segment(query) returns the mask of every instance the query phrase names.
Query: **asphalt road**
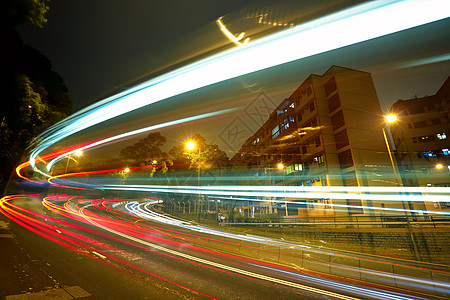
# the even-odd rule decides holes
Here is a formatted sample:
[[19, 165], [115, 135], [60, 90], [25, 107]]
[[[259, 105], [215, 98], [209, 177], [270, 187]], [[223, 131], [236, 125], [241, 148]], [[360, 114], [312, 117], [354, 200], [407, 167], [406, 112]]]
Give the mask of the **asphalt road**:
[[[218, 236], [213, 242], [207, 235], [171, 224], [148, 220], [125, 212], [123, 204], [116, 210], [101, 203], [77, 199], [51, 199], [45, 209], [38, 198], [26, 198], [9, 201], [18, 207], [10, 211], [20, 224], [10, 221], [9, 230], [3, 229], [5, 237], [0, 238], [2, 253], [1, 259], [0, 296], [9, 299], [204, 299], [342, 299], [363, 298], [382, 299], [375, 289], [361, 291], [357, 283], [340, 285], [334, 280], [317, 281], [315, 277], [288, 267], [251, 259], [237, 252], [233, 254], [234, 243], [225, 244]], [[209, 243], [223, 244], [223, 251], [214, 250]], [[384, 294], [385, 299], [390, 299], [391, 294]], [[415, 298], [410, 296], [401, 299]]]

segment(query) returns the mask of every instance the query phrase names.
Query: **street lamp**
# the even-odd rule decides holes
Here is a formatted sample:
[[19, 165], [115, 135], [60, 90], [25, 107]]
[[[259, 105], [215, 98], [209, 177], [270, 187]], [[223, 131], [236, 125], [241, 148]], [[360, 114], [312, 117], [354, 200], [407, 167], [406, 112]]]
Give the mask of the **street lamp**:
[[444, 166], [440, 163], [438, 163], [438, 165], [437, 163], [435, 167], [438, 169], [442, 169], [443, 167]]
[[[198, 156], [199, 156], [197, 160], [198, 167], [197, 178], [197, 184], [199, 188], [200, 186], [200, 149], [198, 146]], [[185, 146], [188, 151], [190, 152], [195, 149], [196, 145], [195, 142], [190, 140], [190, 141], [187, 142]], [[200, 194], [198, 194], [199, 200], [200, 198]]]
[[[402, 184], [398, 182], [398, 176], [399, 178], [397, 171], [390, 148], [390, 147], [387, 135], [385, 130], [383, 126], [382, 129], [384, 139], [387, 149], [390, 160], [394, 174], [395, 180], [398, 185], [402, 185]], [[385, 115], [385, 119], [388, 124], [395, 122], [397, 119], [396, 115], [390, 114], [386, 116]]]
[[186, 144], [187, 151], [188, 150], [190, 151], [194, 149], [196, 145], [195, 146], [195, 142], [191, 141], [188, 141]]
[[387, 122], [390, 123], [395, 122], [397, 120], [397, 116], [393, 114], [390, 114], [385, 117]]
[[[66, 157], [67, 157], [67, 161], [65, 171], [66, 174], [68, 169], [69, 163], [69, 162], [72, 158], [71, 153], [69, 153]], [[71, 152], [73, 153], [78, 157], [82, 156], [83, 153], [82, 152], [80, 149], [78, 149], [74, 152]]]
[[[416, 256], [416, 260], [420, 260], [420, 254], [414, 237], [412, 231], [405, 205], [404, 200], [401, 200], [402, 205], [404, 212], [407, 225], [408, 231], [410, 235], [414, 250], [415, 256]], [[390, 149], [387, 136], [384, 127], [382, 129], [384, 138], [392, 166], [394, 173], [395, 179], [397, 184], [402, 185], [404, 184], [400, 183], [398, 183], [397, 180], [399, 177], [397, 172], [395, 166]], [[390, 124], [398, 120], [395, 114], [390, 114], [386, 116], [385, 115], [385, 119], [388, 124]], [[408, 200], [408, 206], [410, 210], [411, 215], [415, 215], [412, 211], [413, 208], [410, 202]]]

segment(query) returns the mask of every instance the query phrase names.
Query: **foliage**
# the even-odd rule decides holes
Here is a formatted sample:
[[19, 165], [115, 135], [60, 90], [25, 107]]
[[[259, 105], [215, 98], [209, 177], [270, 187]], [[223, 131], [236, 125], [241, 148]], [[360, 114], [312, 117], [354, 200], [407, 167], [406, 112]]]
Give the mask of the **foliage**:
[[164, 174], [168, 171], [168, 166], [171, 166], [173, 163], [168, 154], [162, 151], [160, 147], [166, 144], [166, 139], [158, 132], [150, 133], [147, 137], [140, 140], [134, 144], [125, 148], [120, 151], [120, 157], [125, 160], [129, 161], [130, 164], [134, 166], [153, 166], [151, 170], [150, 176], [154, 177], [153, 176], [157, 170]]
[[49, 8], [47, 0], [5, 0], [0, 3], [0, 32], [3, 38], [2, 68], [0, 70], [0, 89], [2, 93], [2, 108], [0, 112], [0, 187], [4, 187], [6, 179], [10, 176], [15, 164], [19, 163], [25, 150], [33, 139], [47, 127], [59, 121], [72, 113], [72, 100], [62, 77], [52, 70], [51, 61], [37, 50], [23, 44], [18, 32], [13, 28], [20, 25], [31, 25], [42, 27], [47, 23], [45, 16]]
[[186, 149], [186, 145], [179, 145], [172, 148], [168, 153], [173, 156], [178, 164], [184, 164], [189, 165], [190, 168], [194, 167], [199, 168], [203, 170], [209, 169], [213, 167], [223, 166], [227, 164], [229, 160], [225, 152], [220, 149], [218, 145], [211, 145], [206, 143], [206, 139], [198, 133], [190, 137], [189, 140], [195, 142], [195, 148], [190, 151]]
[[1, 0], [0, 12], [1, 11], [0, 17], [3, 26], [11, 27], [15, 27], [21, 25], [30, 25], [39, 27], [43, 28], [47, 22], [46, 16], [45, 16], [49, 9], [48, 2], [49, 4], [49, 0]]

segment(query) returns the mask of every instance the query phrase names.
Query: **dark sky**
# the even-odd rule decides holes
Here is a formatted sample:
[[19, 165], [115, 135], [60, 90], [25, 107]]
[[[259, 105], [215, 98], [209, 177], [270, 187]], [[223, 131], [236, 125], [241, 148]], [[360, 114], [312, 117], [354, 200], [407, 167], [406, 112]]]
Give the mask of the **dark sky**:
[[[66, 0], [62, 1], [51, 1], [48, 16], [48, 23], [44, 29], [30, 28], [20, 28], [23, 41], [39, 50], [51, 60], [54, 70], [62, 76], [75, 103], [74, 107], [75, 111], [133, 85], [145, 78], [155, 76], [155, 70], [167, 70], [167, 66], [179, 60], [186, 63], [186, 56], [200, 53], [209, 47], [217, 49], [230, 44], [218, 30], [214, 20], [221, 16], [232, 15], [246, 7], [274, 9], [273, 2], [266, 0], [230, 0], [224, 1], [202, 0], [179, 0], [165, 1], [143, 0], [115, 1], [101, 0]], [[332, 57], [322, 66], [318, 63], [304, 74], [295, 79], [300, 84], [309, 73], [319, 73], [326, 70], [330, 64], [338, 64], [371, 72], [384, 110], [388, 109], [391, 103], [400, 98], [407, 99], [415, 95], [422, 96], [435, 93], [449, 74], [450, 62], [449, 58], [437, 64], [422, 64], [422, 60], [448, 55], [450, 47], [449, 21], [440, 21], [441, 25], [386, 38], [381, 41], [367, 42], [365, 48], [357, 46], [352, 47], [356, 52], [342, 50], [343, 55]], [[313, 7], [328, 6], [335, 1], [315, 1]], [[296, 5], [308, 5], [310, 1], [291, 0]], [[404, 66], [419, 63], [418, 67]], [[311, 10], [303, 9], [305, 15]]]
[[[185, 36], [214, 23], [218, 17], [225, 15], [253, 2], [249, 0], [230, 0], [222, 1], [200, 0], [176, 0], [166, 1], [144, 0], [112, 1], [108, 0], [66, 0], [62, 1], [51, 1], [47, 24], [44, 29], [30, 28], [21, 28], [20, 31], [24, 42], [36, 48], [51, 60], [54, 70], [63, 77], [71, 95], [75, 102], [75, 111], [107, 96], [118, 88], [152, 71], [157, 67], [167, 64], [167, 59], [176, 59], [166, 53], [178, 53], [175, 48], [177, 40], [185, 40]], [[167, 45], [172, 45], [168, 50]]]

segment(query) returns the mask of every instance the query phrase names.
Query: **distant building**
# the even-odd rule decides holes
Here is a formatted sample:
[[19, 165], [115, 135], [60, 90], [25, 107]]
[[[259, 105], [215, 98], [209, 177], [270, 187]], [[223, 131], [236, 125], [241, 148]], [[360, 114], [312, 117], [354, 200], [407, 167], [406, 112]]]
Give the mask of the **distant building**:
[[[246, 141], [230, 161], [235, 165], [246, 166], [259, 176], [269, 177], [270, 185], [277, 184], [299, 186], [395, 186], [399, 184], [393, 174], [382, 130], [385, 124], [384, 119], [370, 73], [337, 66], [333, 66], [322, 75], [311, 75], [287, 98], [270, 114], [269, 118], [257, 132]], [[279, 207], [283, 214], [300, 217], [313, 216], [362, 215], [380, 215], [379, 210], [364, 209], [365, 206], [384, 207], [401, 207], [400, 203], [373, 203], [369, 200], [365, 200], [362, 193], [361, 199], [351, 200], [327, 199], [305, 199], [303, 204], [285, 204], [284, 208]], [[283, 164], [283, 169], [276, 168], [279, 163]]]
[[[396, 150], [399, 168], [404, 186], [439, 187], [450, 187], [450, 76], [440, 88], [435, 95], [407, 100], [399, 100], [392, 105], [390, 113], [397, 115], [397, 121], [391, 124], [390, 126]], [[450, 209], [450, 201], [446, 202], [434, 203], [426, 203], [427, 210], [446, 209]]]

